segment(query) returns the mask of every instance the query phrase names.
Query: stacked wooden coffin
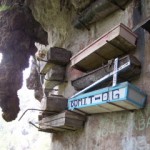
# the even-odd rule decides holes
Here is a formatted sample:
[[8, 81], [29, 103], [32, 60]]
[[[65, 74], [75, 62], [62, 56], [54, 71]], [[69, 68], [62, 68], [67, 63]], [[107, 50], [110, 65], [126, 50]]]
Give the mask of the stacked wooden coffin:
[[131, 52], [131, 50], [135, 49], [136, 47], [136, 40], [137, 36], [128, 28], [125, 25], [121, 24], [120, 24], [96, 40], [83, 49], [81, 50], [71, 58], [71, 66], [85, 72], [93, 70], [101, 66], [103, 63], [107, 63], [107, 61], [113, 58], [121, 56]]
[[[91, 71], [80, 77], [74, 80], [72, 80], [72, 86], [78, 91], [83, 89], [89, 86], [93, 83], [102, 78], [108, 74], [109, 74], [114, 71], [113, 59], [111, 64], [110, 62], [103, 66], [95, 70]], [[119, 64], [118, 68], [122, 67], [124, 65], [129, 64], [126, 68], [119, 72], [118, 73], [118, 82], [129, 81], [130, 81], [134, 79], [140, 75], [141, 71], [141, 64], [137, 59], [137, 58], [131, 55], [127, 55], [119, 59]], [[112, 80], [113, 76], [109, 76], [107, 79], [102, 81], [101, 84], [98, 85], [92, 89], [90, 90], [97, 89], [103, 88], [112, 84]]]
[[86, 116], [70, 111], [67, 110], [67, 106], [68, 100], [62, 96], [56, 95], [52, 95], [44, 99], [41, 106], [43, 111], [41, 115], [39, 117], [39, 123], [40, 131], [48, 132], [52, 132], [54, 133], [60, 131], [72, 130], [73, 131], [83, 127], [84, 123], [86, 119]]
[[60, 84], [60, 83], [64, 82], [65, 78], [65, 71], [66, 65], [70, 62], [71, 52], [65, 49], [56, 47], [53, 47], [48, 50], [46, 55], [43, 59], [39, 60], [39, 66], [40, 74], [44, 76], [44, 86], [46, 90], [52, 90], [55, 86]]
[[[72, 84], [77, 91], [81, 90], [87, 87], [101, 79], [107, 76], [105, 80], [94, 86], [85, 92], [82, 92], [76, 96], [69, 99], [64, 98], [63, 96], [55, 95], [46, 95], [41, 104], [43, 112], [39, 117], [39, 123], [40, 131], [49, 132], [72, 131], [82, 128], [86, 120], [86, 116], [89, 114], [92, 114], [108, 112], [138, 109], [143, 108], [146, 100], [146, 94], [138, 88], [131, 84], [127, 82], [121, 83], [116, 85], [112, 87], [110, 86], [114, 70], [114, 59], [119, 56], [118, 67], [118, 81], [121, 82], [126, 81], [130, 81], [134, 79], [140, 74], [141, 70], [141, 63], [137, 59], [137, 58], [131, 55], [126, 55], [136, 48], [136, 39], [137, 37], [129, 28], [122, 24], [120, 24], [108, 32], [80, 51], [71, 58], [71, 66], [86, 73], [82, 76], [72, 81]], [[69, 62], [71, 55], [69, 51], [59, 48], [51, 48], [44, 60], [40, 62], [40, 73], [45, 75], [44, 78], [44, 84], [46, 89], [53, 89], [55, 86], [64, 81], [65, 67]]]
[[71, 130], [69, 131], [74, 131], [83, 127], [84, 125], [85, 120], [86, 122], [86, 118], [85, 116], [78, 113], [77, 113], [70, 111], [69, 111], [66, 110], [62, 112], [55, 115], [43, 117], [40, 121], [39, 119], [39, 125], [42, 130], [49, 131], [51, 130], [51, 132], [57, 132]]
[[40, 72], [41, 75], [44, 76], [44, 86], [45, 96], [42, 100], [41, 104], [41, 108], [42, 112], [39, 116], [39, 130], [45, 132], [50, 132], [54, 133], [60, 131], [73, 130], [73, 131], [83, 127], [86, 117], [83, 115], [79, 114], [69, 111], [67, 111], [67, 106], [68, 100], [62, 96], [58, 95], [48, 95], [49, 91], [53, 90], [53, 88], [63, 82], [64, 82], [65, 76], [65, 71], [66, 65], [70, 62], [71, 52], [61, 48], [55, 47], [53, 47], [48, 51], [46, 56], [41, 60], [39, 60]]
[[114, 70], [114, 58], [119, 57], [117, 69], [117, 76], [118, 82], [131, 81], [137, 77], [141, 72], [141, 63], [137, 59], [137, 58], [131, 55], [125, 55], [136, 48], [136, 39], [137, 37], [129, 28], [122, 24], [120, 24], [108, 32], [80, 51], [71, 58], [71, 66], [79, 70], [86, 72], [84, 75], [72, 81], [72, 84], [77, 91], [81, 90], [80, 92], [71, 97], [68, 101], [68, 109], [75, 112], [81, 112], [87, 114], [92, 114], [108, 112], [139, 109], [144, 107], [146, 99], [146, 94], [135, 86], [127, 82], [118, 84], [111, 87], [113, 78]]
[[79, 15], [75, 18], [73, 24], [74, 22], [74, 27], [79, 28], [77, 29], [86, 28], [84, 27], [88, 28], [90, 24], [95, 23], [93, 22], [99, 21], [104, 19], [111, 14], [119, 9], [124, 10], [126, 5], [129, 1], [132, 1], [130, 0], [95, 0], [90, 6], [80, 12], [80, 15]]

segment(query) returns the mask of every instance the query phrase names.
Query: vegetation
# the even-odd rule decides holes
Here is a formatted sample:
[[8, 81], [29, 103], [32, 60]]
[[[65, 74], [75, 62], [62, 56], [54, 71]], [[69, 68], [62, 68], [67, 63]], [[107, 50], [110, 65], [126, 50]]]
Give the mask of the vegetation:
[[1, 5], [0, 8], [0, 12], [3, 11], [5, 11], [9, 9], [10, 7], [5, 5]]

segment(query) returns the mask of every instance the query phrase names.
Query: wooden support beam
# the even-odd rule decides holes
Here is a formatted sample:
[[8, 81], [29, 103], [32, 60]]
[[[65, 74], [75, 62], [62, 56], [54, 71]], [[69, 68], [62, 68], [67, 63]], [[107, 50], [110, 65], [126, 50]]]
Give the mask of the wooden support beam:
[[[100, 79], [109, 73], [113, 71], [113, 62], [112, 65], [110, 60], [109, 63], [106, 65], [88, 73], [79, 78], [72, 81], [72, 86], [78, 91], [83, 89]], [[119, 67], [123, 65], [128, 62], [130, 62], [130, 66], [128, 67], [124, 70], [118, 73], [118, 77], [119, 81], [130, 81], [134, 79], [136, 77], [141, 73], [141, 64], [135, 57], [131, 55], [128, 55], [119, 59]], [[112, 77], [110, 77], [104, 81], [96, 87], [94, 88], [102, 88], [110, 85], [112, 81]]]
[[70, 62], [71, 52], [65, 49], [56, 47], [53, 47], [49, 49], [46, 56], [43, 58], [44, 59], [39, 61], [40, 71], [41, 74], [46, 74], [50, 69], [51, 68], [55, 65], [65, 66]]
[[61, 113], [56, 115], [45, 117], [39, 121], [39, 126], [44, 130], [52, 130], [60, 132], [60, 131], [64, 131], [69, 130], [74, 131], [78, 129], [83, 127], [86, 120], [86, 116], [81, 115], [74, 112], [69, 111], [65, 111]]

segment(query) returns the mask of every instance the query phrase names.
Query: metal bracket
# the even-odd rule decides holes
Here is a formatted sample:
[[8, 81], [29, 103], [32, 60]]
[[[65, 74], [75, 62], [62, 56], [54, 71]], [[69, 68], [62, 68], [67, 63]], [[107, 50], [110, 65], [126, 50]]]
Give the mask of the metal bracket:
[[27, 111], [31, 110], [43, 112], [52, 113], [52, 112], [55, 113], [59, 113], [55, 111], [42, 110], [38, 109], [27, 109], [21, 116], [18, 120], [19, 122], [21, 120], [26, 113]]

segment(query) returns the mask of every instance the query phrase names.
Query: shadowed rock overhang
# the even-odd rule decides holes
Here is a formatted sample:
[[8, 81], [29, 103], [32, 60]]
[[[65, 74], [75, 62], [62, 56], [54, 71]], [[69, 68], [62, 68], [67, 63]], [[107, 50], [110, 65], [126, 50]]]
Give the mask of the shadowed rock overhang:
[[45, 32], [41, 26], [34, 18], [32, 14], [30, 9], [26, 6], [23, 0], [16, 0], [12, 1], [8, 0], [2, 0], [0, 3], [2, 9], [0, 12], [0, 34], [1, 32], [0, 41], [0, 51], [3, 55], [3, 58], [0, 67], [0, 105], [2, 109], [3, 112], [2, 117], [7, 121], [11, 121], [15, 119], [20, 109], [19, 106], [19, 99], [17, 95], [17, 91], [22, 87], [23, 78], [22, 71], [29, 66], [29, 58], [32, 54], [33, 56], [37, 50], [35, 46], [35, 42], [37, 42], [46, 45], [48, 44], [47, 39], [48, 37], [47, 32]]

